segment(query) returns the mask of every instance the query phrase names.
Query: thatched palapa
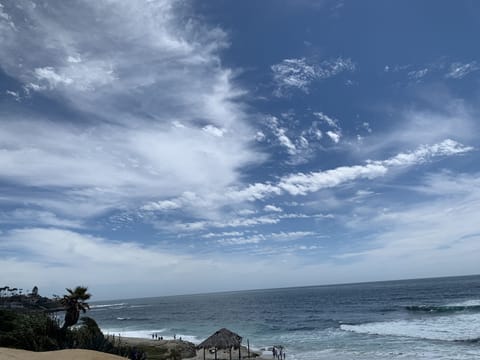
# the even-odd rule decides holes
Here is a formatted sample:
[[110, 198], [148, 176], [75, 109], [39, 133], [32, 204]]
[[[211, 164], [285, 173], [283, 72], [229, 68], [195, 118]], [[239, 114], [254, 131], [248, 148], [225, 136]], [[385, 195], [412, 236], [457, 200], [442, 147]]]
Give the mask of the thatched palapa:
[[[209, 349], [214, 348], [215, 350], [220, 349], [226, 349], [230, 350], [230, 359], [231, 357], [231, 349], [239, 349], [239, 358], [240, 356], [240, 350], [242, 339], [242, 337], [235, 333], [225, 328], [222, 328], [213, 334], [200, 344], [196, 347], [199, 349], [204, 348], [204, 359], [205, 357], [205, 349]], [[215, 355], [217, 354], [215, 351]]]

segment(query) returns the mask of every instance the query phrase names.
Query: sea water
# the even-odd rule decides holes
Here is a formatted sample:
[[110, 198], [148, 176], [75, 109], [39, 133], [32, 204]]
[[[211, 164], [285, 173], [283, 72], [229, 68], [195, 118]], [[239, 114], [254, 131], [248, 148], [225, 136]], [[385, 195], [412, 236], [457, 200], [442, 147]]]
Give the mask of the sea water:
[[251, 348], [266, 349], [274, 344], [286, 347], [287, 359], [300, 360], [345, 359], [480, 359], [480, 276], [428, 279], [277, 289], [120, 300], [94, 303], [89, 315], [95, 319], [104, 332], [123, 336], [151, 338], [151, 334], [156, 333], [166, 339], [175, 337], [199, 343], [220, 328], [225, 327], [241, 335], [245, 345], [249, 341]]

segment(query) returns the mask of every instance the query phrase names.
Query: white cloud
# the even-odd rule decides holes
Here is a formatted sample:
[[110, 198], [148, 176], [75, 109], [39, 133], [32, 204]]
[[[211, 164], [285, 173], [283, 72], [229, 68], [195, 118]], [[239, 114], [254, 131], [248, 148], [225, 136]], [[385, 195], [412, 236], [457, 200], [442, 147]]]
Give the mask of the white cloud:
[[166, 201], [160, 201], [154, 202], [147, 204], [142, 207], [143, 210], [152, 211], [161, 211], [179, 209], [182, 205], [177, 202], [169, 200], [164, 200]]
[[342, 253], [339, 257], [353, 259], [356, 267], [371, 271], [386, 265], [386, 278], [393, 277], [395, 271], [407, 271], [406, 276], [436, 276], [475, 273], [478, 262], [475, 257], [480, 249], [477, 214], [480, 210], [480, 174], [455, 174], [443, 172], [428, 175], [419, 186], [414, 186], [411, 190], [416, 191], [418, 200], [413, 204], [400, 204], [391, 209], [381, 210], [374, 208], [364, 216], [357, 218], [351, 226], [359, 230], [374, 228], [378, 230], [369, 237], [369, 241], [362, 240], [362, 244], [354, 251]]
[[15, 31], [16, 27], [13, 21], [11, 16], [5, 11], [5, 9], [4, 5], [0, 3], [0, 30], [0, 39], [2, 39], [2, 35], [1, 34], [3, 31], [7, 31], [11, 30]]
[[224, 238], [217, 240], [217, 243], [230, 246], [235, 245], [257, 244], [265, 240], [266, 238], [264, 235], [260, 234], [250, 236], [246, 237], [236, 237]]
[[203, 128], [202, 130], [209, 134], [214, 135], [212, 136], [222, 137], [226, 132], [226, 130], [225, 129], [221, 129], [212, 125], [208, 125], [204, 127]]
[[277, 241], [290, 241], [295, 240], [302, 239], [306, 237], [310, 237], [316, 235], [315, 232], [309, 231], [294, 231], [290, 232], [285, 232], [271, 233], [269, 236], [270, 239]]
[[[217, 28], [210, 28], [191, 19], [187, 24], [177, 19], [189, 18], [187, 5], [167, 0], [152, 2], [125, 2], [111, 7], [108, 1], [86, 2], [69, 5], [59, 2], [53, 12], [48, 5], [33, 8], [29, 2], [19, 1], [17, 9], [11, 20], [21, 19], [33, 25], [15, 31], [6, 29], [0, 37], [0, 65], [7, 74], [23, 84], [33, 97], [38, 90], [50, 101], [61, 103], [63, 118], [29, 114], [27, 107], [23, 113], [2, 114], [2, 131], [0, 135], [0, 180], [22, 188], [23, 198], [17, 197], [17, 202], [27, 201], [48, 212], [89, 216], [109, 209], [134, 207], [162, 194], [162, 198], [177, 197], [189, 191], [204, 197], [238, 183], [241, 167], [264, 161], [265, 157], [251, 148], [255, 132], [248, 124], [248, 115], [238, 99], [245, 92], [234, 84], [232, 71], [220, 66], [218, 50], [226, 46], [226, 34]], [[9, 201], [15, 201], [13, 192]], [[70, 117], [75, 113], [80, 119]]]
[[[282, 232], [266, 234], [256, 234], [248, 236], [225, 237], [216, 241], [222, 245], [234, 246], [245, 245], [258, 244], [262, 242], [272, 241], [275, 242], [285, 242], [297, 240], [301, 239], [315, 235], [315, 232], [305, 231], [296, 231], [292, 232]], [[246, 249], [250, 249], [249, 247]]]
[[[249, 227], [260, 225], [272, 224], [276, 224], [280, 222], [280, 218], [273, 216], [258, 216], [260, 217], [244, 218], [231, 218], [223, 220], [217, 221], [200, 221], [188, 223], [177, 223], [173, 224], [174, 228], [178, 230], [185, 231], [195, 231], [202, 230], [210, 228]], [[172, 226], [172, 224], [165, 224], [165, 226]]]
[[418, 81], [425, 77], [429, 72], [429, 70], [428, 68], [424, 68], [424, 69], [410, 71], [407, 75], [409, 78], [409, 79]]
[[235, 213], [241, 216], [249, 216], [255, 214], [257, 211], [250, 209], [242, 209], [235, 212]]
[[[330, 138], [330, 140], [336, 144], [338, 144], [339, 143], [342, 136], [342, 130], [339, 124], [339, 120], [334, 118], [327, 115], [322, 112], [314, 112], [313, 115], [328, 126], [329, 128], [330, 129], [325, 131], [326, 135]], [[321, 139], [322, 134], [319, 129], [320, 133], [319, 134]]]
[[[243, 188], [231, 188], [223, 194], [211, 194], [206, 198], [200, 196], [178, 198], [171, 200], [175, 202], [181, 201], [185, 210], [194, 211], [202, 217], [206, 218], [205, 212], [202, 212], [203, 206], [208, 206], [209, 209], [255, 201], [267, 199], [271, 197], [286, 194], [294, 196], [302, 196], [325, 189], [334, 188], [353, 181], [362, 180], [370, 180], [384, 176], [396, 168], [402, 169], [431, 161], [437, 157], [452, 156], [472, 151], [473, 147], [465, 146], [452, 140], [448, 139], [440, 143], [419, 146], [415, 151], [400, 153], [390, 158], [383, 160], [368, 160], [365, 165], [343, 166], [328, 170], [305, 173], [294, 173], [283, 176], [275, 183], [256, 183]], [[283, 218], [287, 218], [292, 214], [283, 214], [275, 217], [267, 216], [252, 218], [239, 218], [209, 221], [205, 220], [175, 225], [176, 229], [188, 231], [204, 229], [211, 227], [226, 227], [249, 226], [261, 224], [276, 224]]]
[[347, 167], [340, 167], [330, 170], [318, 172], [313, 172], [306, 174], [301, 173], [289, 175], [289, 176], [282, 178], [278, 186], [283, 190], [292, 195], [304, 195], [311, 192], [315, 192], [322, 189], [334, 187], [347, 182], [363, 178], [370, 179], [385, 175], [388, 171], [388, 168], [379, 164], [368, 164], [366, 165], [362, 165]]
[[260, 142], [264, 141], [266, 137], [264, 133], [261, 131], [257, 131], [257, 133], [255, 135], [255, 140]]
[[280, 195], [282, 191], [276, 186], [272, 184], [266, 183], [256, 183], [249, 185], [243, 189], [232, 189], [224, 195], [228, 200], [232, 200], [240, 202], [247, 201], [253, 201], [262, 199], [271, 194], [275, 194]]
[[15, 101], [19, 102], [21, 99], [20, 94], [21, 93], [10, 90], [7, 90], [4, 92], [8, 95], [12, 96], [15, 100]]
[[275, 95], [282, 96], [291, 88], [295, 88], [309, 94], [310, 85], [313, 81], [326, 79], [347, 71], [351, 72], [355, 70], [355, 65], [351, 59], [338, 58], [326, 60], [316, 64], [305, 58], [299, 58], [283, 59], [280, 63], [272, 65], [271, 69], [273, 73], [273, 78], [277, 86], [275, 91]]
[[[247, 259], [243, 257], [229, 258], [213, 253], [207, 258], [177, 254], [171, 251], [166, 251], [157, 246], [149, 246], [127, 241], [113, 241], [66, 230], [37, 228], [13, 229], [0, 235], [0, 251], [3, 255], [0, 259], [0, 283], [9, 283], [14, 279], [17, 286], [27, 288], [37, 285], [40, 289], [42, 295], [63, 292], [66, 284], [71, 283], [72, 279], [81, 284], [86, 284], [96, 299], [125, 297], [133, 291], [139, 296], [158, 296], [158, 286], [163, 286], [164, 291], [163, 295], [202, 292], [203, 287], [202, 280], [216, 278], [216, 284], [211, 290], [216, 291], [231, 289], [231, 276], [248, 279], [242, 286], [247, 287], [247, 283], [251, 283], [249, 274], [259, 272], [265, 268], [264, 261], [255, 262], [249, 261], [250, 266], [246, 267]], [[129, 284], [127, 292], [123, 284]], [[184, 279], [181, 283], [177, 282], [180, 277]], [[266, 271], [270, 273], [267, 265]]]
[[361, 146], [353, 146], [354, 153], [363, 157], [382, 156], [386, 153], [395, 153], [401, 149], [417, 147], [423, 144], [441, 143], [445, 139], [453, 139], [462, 143], [474, 143], [475, 137], [478, 132], [478, 126], [475, 113], [462, 100], [453, 98], [448, 94], [443, 93], [439, 90], [435, 91], [429, 90], [422, 95], [424, 100], [430, 102], [432, 110], [420, 110], [416, 108], [402, 111], [394, 111], [393, 126], [385, 130], [378, 130], [366, 137], [362, 137]]
[[369, 133], [372, 133], [372, 130], [370, 124], [367, 122], [363, 122], [362, 125], [365, 130]]
[[340, 140], [341, 134], [336, 132], [331, 131], [327, 131], [327, 134], [334, 143], [338, 143]]
[[311, 82], [316, 78], [316, 71], [313, 65], [308, 64], [305, 58], [301, 58], [297, 59], [293, 58], [294, 59], [285, 59], [280, 63], [270, 66], [273, 73], [274, 80], [279, 87], [279, 89], [291, 87], [297, 88], [307, 93]]
[[81, 57], [77, 55], [78, 56], [73, 56], [69, 55], [67, 58], [67, 61], [71, 63], [78, 63], [82, 62], [82, 61]]
[[83, 92], [88, 91], [93, 91], [100, 87], [109, 85], [117, 79], [113, 69], [113, 64], [102, 60], [82, 61], [78, 58], [73, 58], [69, 56], [65, 66], [61, 66], [57, 69], [50, 66], [42, 67], [34, 69], [34, 74], [35, 80], [28, 84], [27, 88], [35, 91], [52, 90], [60, 88], [79, 91]]
[[465, 63], [461, 62], [450, 62], [443, 59], [438, 60], [415, 68], [413, 64], [403, 65], [396, 65], [392, 67], [387, 65], [384, 68], [384, 72], [401, 73], [406, 75], [409, 80], [416, 82], [421, 82], [428, 74], [437, 74], [446, 78], [455, 79], [461, 79], [476, 71], [480, 70], [480, 67], [477, 61], [473, 61]]
[[244, 234], [244, 232], [234, 231], [230, 231], [232, 232], [228, 232], [214, 233], [210, 232], [210, 233], [202, 235], [202, 238], [212, 238], [219, 237], [236, 236], [236, 237], [243, 236]]
[[326, 124], [335, 129], [340, 129], [338, 120], [327, 115], [321, 112], [314, 112], [313, 115], [315, 116], [326, 123]]
[[8, 212], [6, 211], [0, 212], [0, 224], [19, 225], [33, 225], [31, 224], [46, 226], [51, 226], [61, 228], [80, 228], [84, 225], [80, 221], [61, 218], [51, 212], [28, 209], [17, 209]]
[[476, 61], [473, 61], [469, 63], [464, 63], [456, 62], [451, 64], [449, 68], [449, 72], [445, 75], [445, 77], [455, 79], [461, 79], [465, 77], [471, 73], [479, 70], [480, 68], [480, 67]]
[[323, 134], [321, 130], [317, 128], [315, 127], [317, 126], [311, 125], [313, 126], [309, 129], [309, 133], [313, 134], [314, 138], [318, 140], [322, 139], [323, 138]]
[[320, 63], [317, 69], [317, 77], [320, 79], [324, 79], [332, 77], [337, 75], [343, 72], [351, 72], [355, 71], [356, 67], [354, 62], [350, 58], [345, 59], [340, 57], [334, 59], [326, 60]]
[[[52, 67], [45, 67], [39, 68], [34, 69], [34, 74], [35, 78], [41, 81], [44, 80], [49, 86], [49, 88], [55, 88], [59, 85], [63, 84], [68, 85], [73, 83], [72, 79], [62, 74], [57, 73]], [[37, 84], [37, 88], [42, 86]]]
[[295, 145], [290, 139], [287, 135], [287, 130], [279, 125], [279, 122], [277, 118], [273, 116], [269, 116], [267, 120], [267, 124], [274, 134], [281, 145], [286, 148], [287, 152], [291, 155], [296, 155], [297, 149]]
[[[274, 141], [270, 136], [267, 141], [270, 143], [277, 143], [285, 149], [289, 157], [286, 161], [287, 164], [292, 165], [296, 165], [308, 162], [311, 158], [315, 156], [315, 150], [321, 146], [318, 142], [323, 136], [322, 132], [319, 128], [320, 121], [313, 121], [311, 126], [300, 131], [291, 128], [287, 128], [288, 124], [283, 126], [282, 122], [294, 123], [296, 122], [294, 114], [288, 113], [283, 113], [281, 119], [271, 115], [267, 116], [264, 123], [274, 136]], [[266, 136], [262, 131], [263, 138], [262, 136], [261, 141], [265, 140]]]
[[449, 156], [472, 151], [472, 147], [465, 146], [449, 139], [440, 143], [429, 146], [422, 146], [411, 152], [398, 154], [392, 158], [381, 161], [368, 161], [366, 165], [361, 165], [346, 167], [340, 167], [330, 170], [305, 174], [301, 173], [289, 175], [282, 178], [277, 186], [292, 195], [304, 195], [309, 192], [314, 192], [323, 189], [337, 186], [346, 182], [358, 179], [371, 179], [385, 175], [391, 168], [401, 166], [411, 166], [422, 163], [429, 160], [434, 157]]
[[278, 207], [274, 205], [267, 205], [264, 207], [264, 211], [269, 212], [281, 212], [283, 211], [282, 208]]
[[448, 156], [465, 153], [474, 150], [474, 148], [469, 146], [465, 146], [451, 139], [448, 139], [443, 142], [427, 146], [427, 145], [421, 146], [414, 151], [407, 153], [401, 153], [389, 159], [381, 161], [371, 161], [368, 163], [382, 165], [390, 167], [393, 166], [409, 166], [425, 162], [429, 160], [433, 157], [444, 156]]

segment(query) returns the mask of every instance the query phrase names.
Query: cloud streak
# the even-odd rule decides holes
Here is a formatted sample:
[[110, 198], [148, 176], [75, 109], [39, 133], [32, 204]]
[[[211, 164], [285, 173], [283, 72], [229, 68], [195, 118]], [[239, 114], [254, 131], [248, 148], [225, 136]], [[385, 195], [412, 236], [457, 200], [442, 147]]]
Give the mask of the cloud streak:
[[[325, 189], [334, 188], [346, 183], [358, 180], [370, 180], [384, 176], [392, 170], [405, 168], [431, 161], [435, 158], [458, 155], [473, 151], [473, 147], [465, 146], [452, 140], [448, 139], [436, 144], [420, 146], [414, 151], [399, 154], [385, 160], [367, 161], [365, 165], [343, 166], [329, 170], [304, 173], [296, 173], [283, 176], [275, 183], [258, 183], [252, 184], [242, 189], [232, 189], [221, 195], [217, 194], [206, 199], [191, 201], [187, 198], [180, 198], [169, 200], [181, 205], [186, 210], [195, 207], [199, 203], [208, 204], [209, 208], [227, 205], [233, 202], [238, 203], [261, 200], [285, 194], [293, 196], [302, 196]], [[263, 217], [263, 218], [235, 220], [225, 223], [229, 226], [244, 226], [249, 223], [277, 223], [279, 218]], [[216, 227], [225, 226], [223, 223], [207, 222], [199, 222], [195, 225], [203, 230], [207, 225]], [[154, 203], [145, 205], [143, 209], [154, 209]], [[192, 230], [192, 223], [187, 226]]]

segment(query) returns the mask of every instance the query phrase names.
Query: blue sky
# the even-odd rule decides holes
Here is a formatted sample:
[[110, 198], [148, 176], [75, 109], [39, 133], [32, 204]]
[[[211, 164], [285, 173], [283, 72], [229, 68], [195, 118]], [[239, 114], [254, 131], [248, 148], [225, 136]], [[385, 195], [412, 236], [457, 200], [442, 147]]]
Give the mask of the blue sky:
[[452, 275], [479, 274], [480, 234], [480, 163], [478, 159], [480, 50], [475, 46], [480, 28], [480, 4], [475, 1], [311, 1], [307, 0], [221, 1], [0, 1], [0, 284], [29, 288], [36, 285], [47, 295], [78, 284], [87, 284], [98, 299]]

